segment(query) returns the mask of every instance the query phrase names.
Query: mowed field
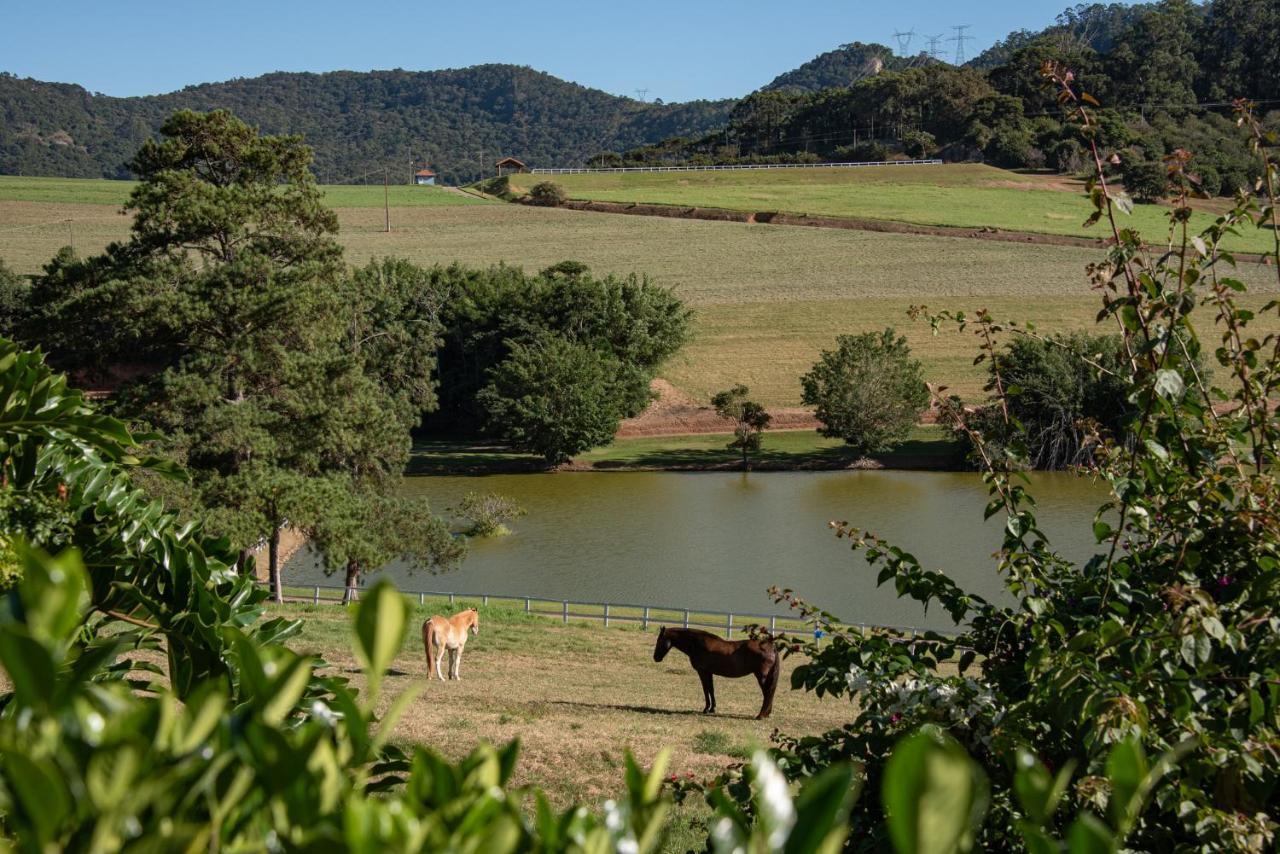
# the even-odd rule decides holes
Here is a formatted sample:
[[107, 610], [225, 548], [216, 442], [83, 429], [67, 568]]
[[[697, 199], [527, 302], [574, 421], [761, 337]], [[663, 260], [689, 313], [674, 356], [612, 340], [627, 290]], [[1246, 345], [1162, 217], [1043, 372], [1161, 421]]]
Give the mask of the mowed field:
[[[581, 260], [598, 273], [645, 273], [660, 284], [674, 287], [696, 311], [694, 338], [663, 372], [665, 378], [700, 401], [737, 382], [745, 383], [769, 406], [794, 406], [800, 402], [799, 378], [823, 348], [833, 348], [837, 335], [895, 327], [905, 334], [930, 379], [972, 399], [982, 395], [983, 372], [972, 364], [976, 343], [970, 333], [932, 335], [926, 323], [909, 321], [905, 311], [912, 304], [969, 311], [988, 307], [997, 317], [1034, 322], [1042, 330], [1092, 328], [1100, 300], [1089, 288], [1084, 267], [1101, 255], [1096, 249], [997, 242], [973, 239], [598, 214], [475, 201], [440, 189], [403, 187], [402, 192], [443, 202], [393, 206], [391, 234], [383, 233], [382, 187], [342, 187], [349, 203], [337, 207], [342, 241], [353, 264], [392, 254], [420, 263], [513, 264], [533, 271], [565, 259]], [[20, 272], [33, 273], [69, 241], [83, 255], [127, 236], [129, 221], [119, 210], [123, 189], [116, 183], [0, 178], [0, 258]], [[1237, 272], [1256, 291], [1248, 298], [1259, 303], [1277, 291], [1275, 270], [1244, 263]], [[27, 199], [34, 186], [52, 200]], [[1075, 200], [1077, 214], [1083, 218], [1084, 202]]]
[[[597, 807], [623, 793], [623, 752], [629, 749], [646, 768], [664, 746], [672, 749], [670, 772], [707, 779], [748, 756], [753, 748], [768, 745], [775, 728], [790, 735], [818, 734], [848, 722], [855, 712], [848, 701], [789, 691], [790, 675], [798, 659], [785, 660], [771, 718], [754, 721], [762, 696], [754, 678], [716, 679], [717, 715], [703, 715], [701, 686], [686, 657], [675, 650], [660, 664], [651, 659], [656, 634], [633, 626], [602, 628], [599, 622], [562, 625], [551, 619], [527, 615], [517, 608], [493, 607], [459, 600], [453, 610], [479, 606], [480, 633], [469, 639], [461, 662], [461, 681], [431, 680], [399, 722], [392, 740], [406, 748], [423, 744], [457, 761], [483, 739], [499, 745], [518, 738], [523, 746], [513, 782], [541, 786], [559, 809], [574, 801]], [[323, 657], [332, 673], [350, 678], [360, 688], [364, 679], [349, 648], [349, 613], [338, 605], [292, 606], [273, 608], [270, 614], [303, 618], [303, 636], [289, 644], [297, 652]], [[383, 711], [405, 688], [430, 678], [420, 634], [421, 621], [435, 611], [430, 604], [413, 615], [404, 649], [393, 663], [380, 700]], [[683, 851], [706, 837], [697, 824], [707, 811], [694, 804], [676, 810], [668, 850]]]
[[[596, 173], [553, 175], [511, 175], [512, 189], [526, 191], [539, 181], [550, 180], [563, 186], [570, 198], [633, 203], [663, 203], [673, 205], [898, 221], [919, 225], [982, 228], [1082, 237], [1109, 237], [1101, 224], [1085, 229], [1082, 224], [1090, 212], [1084, 199], [1084, 183], [1059, 176], [1025, 175], [980, 164], [933, 165], [652, 173]], [[1138, 205], [1122, 224], [1138, 228], [1150, 241], [1163, 242], [1168, 231], [1167, 208], [1157, 205]], [[1255, 230], [1230, 240], [1234, 250], [1263, 252], [1274, 246], [1268, 234]], [[1192, 226], [1198, 230], [1212, 223], [1213, 214], [1207, 212], [1194, 215]], [[1222, 208], [1222, 202], [1205, 202], [1206, 208]]]

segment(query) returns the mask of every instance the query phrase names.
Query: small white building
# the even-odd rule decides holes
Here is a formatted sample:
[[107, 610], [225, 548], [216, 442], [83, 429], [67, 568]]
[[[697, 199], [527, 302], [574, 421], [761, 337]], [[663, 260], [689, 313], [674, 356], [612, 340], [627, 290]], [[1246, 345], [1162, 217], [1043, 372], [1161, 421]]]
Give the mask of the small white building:
[[428, 169], [422, 169], [414, 173], [414, 183], [417, 185], [436, 185], [436, 173]]

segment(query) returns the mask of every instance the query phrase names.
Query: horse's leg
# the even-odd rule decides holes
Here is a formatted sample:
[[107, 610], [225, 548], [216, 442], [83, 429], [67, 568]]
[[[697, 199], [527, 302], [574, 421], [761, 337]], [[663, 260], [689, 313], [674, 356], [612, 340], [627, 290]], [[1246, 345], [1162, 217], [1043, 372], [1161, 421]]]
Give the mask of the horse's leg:
[[456, 658], [454, 664], [454, 678], [460, 681], [461, 680], [460, 671], [460, 667], [464, 646], [464, 644], [460, 644], [457, 649], [456, 654]]
[[698, 670], [701, 681], [704, 694], [704, 708], [703, 713], [708, 714], [713, 713], [715, 709], [713, 678], [710, 671]]
[[769, 668], [764, 674], [757, 674], [757, 678], [761, 688], [763, 697], [762, 706], [756, 719], [765, 719], [771, 714], [773, 701], [778, 681], [780, 669], [780, 662], [776, 657], [770, 664]]
[[435, 672], [440, 681], [445, 681], [445, 677], [442, 668], [443, 659], [447, 651], [447, 646], [443, 643], [439, 643], [435, 663]]

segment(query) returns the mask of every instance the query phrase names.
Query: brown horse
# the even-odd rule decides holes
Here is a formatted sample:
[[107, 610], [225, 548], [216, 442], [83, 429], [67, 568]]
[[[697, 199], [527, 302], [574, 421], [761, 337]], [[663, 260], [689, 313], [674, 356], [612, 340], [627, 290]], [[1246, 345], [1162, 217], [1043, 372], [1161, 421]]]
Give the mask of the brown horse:
[[764, 719], [770, 715], [780, 669], [779, 658], [772, 642], [755, 640], [729, 641], [708, 632], [696, 629], [664, 627], [659, 630], [653, 660], [660, 663], [673, 646], [688, 655], [691, 665], [700, 677], [704, 693], [704, 714], [713, 714], [716, 709], [713, 675], [736, 678], [751, 674], [756, 677], [763, 695], [763, 703], [756, 719]]

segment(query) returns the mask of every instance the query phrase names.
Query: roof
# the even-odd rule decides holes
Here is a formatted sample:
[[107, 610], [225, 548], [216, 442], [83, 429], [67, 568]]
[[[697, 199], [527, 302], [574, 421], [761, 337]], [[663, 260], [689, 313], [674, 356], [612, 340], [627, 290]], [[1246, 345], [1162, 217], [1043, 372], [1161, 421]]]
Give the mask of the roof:
[[503, 158], [497, 162], [497, 166], [510, 165], [517, 165], [522, 167], [526, 165], [516, 158], [508, 156]]
[[414, 173], [416, 177], [432, 177], [436, 175], [432, 170], [427, 169], [423, 169]]

